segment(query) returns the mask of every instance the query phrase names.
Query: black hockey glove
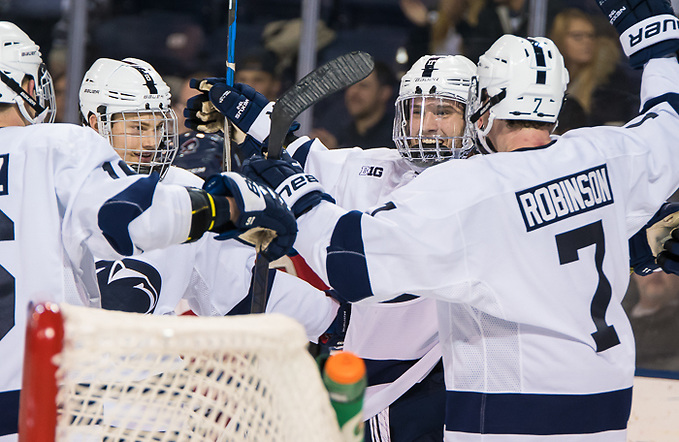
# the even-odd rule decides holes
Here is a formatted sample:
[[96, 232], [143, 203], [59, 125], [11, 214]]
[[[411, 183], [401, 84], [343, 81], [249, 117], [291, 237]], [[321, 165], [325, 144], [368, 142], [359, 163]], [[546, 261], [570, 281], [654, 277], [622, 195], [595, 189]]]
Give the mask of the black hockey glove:
[[266, 258], [272, 261], [277, 259], [284, 255], [291, 249], [296, 237], [297, 229], [295, 219], [283, 200], [272, 190], [234, 172], [226, 172], [213, 176], [202, 186], [210, 195], [232, 196], [236, 201], [240, 214], [233, 228], [222, 230], [216, 239], [223, 240], [238, 236], [241, 239], [256, 246]]
[[[267, 100], [264, 96], [249, 85], [238, 83], [233, 86], [228, 86], [224, 78], [208, 78], [200, 80], [191, 79], [190, 86], [203, 93], [188, 99], [184, 113], [186, 119], [185, 124], [188, 128], [204, 132], [210, 132], [223, 131], [224, 118], [226, 118], [247, 135], [246, 141], [239, 146], [242, 151], [242, 157], [247, 158], [253, 154], [262, 152], [262, 145], [268, 138], [270, 131], [270, 116], [274, 103]], [[293, 132], [300, 128], [299, 122], [294, 121], [290, 128], [284, 144], [289, 144], [295, 137]]]
[[667, 273], [679, 274], [679, 232], [676, 228], [679, 224], [679, 203], [665, 203], [646, 225], [629, 240], [630, 254], [630, 265], [633, 271], [641, 276], [646, 275], [660, 268]]
[[653, 58], [659, 58], [676, 53], [679, 49], [679, 20], [675, 15], [669, 0], [597, 0], [599, 7], [619, 33], [622, 46], [625, 53], [630, 59], [630, 63], [633, 68], [642, 68], [647, 61]]
[[275, 189], [276, 193], [281, 196], [297, 218], [324, 200], [335, 202], [333, 198], [325, 192], [322, 186], [314, 176], [305, 172], [299, 163], [291, 159], [272, 160], [266, 159], [260, 155], [255, 155], [243, 163], [242, 174], [258, 182]]

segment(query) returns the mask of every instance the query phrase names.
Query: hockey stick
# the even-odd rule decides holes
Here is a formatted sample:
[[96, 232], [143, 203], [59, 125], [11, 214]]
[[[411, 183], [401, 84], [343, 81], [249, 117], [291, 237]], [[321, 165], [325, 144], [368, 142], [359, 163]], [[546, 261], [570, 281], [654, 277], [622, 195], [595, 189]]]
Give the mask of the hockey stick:
[[[304, 77], [296, 84], [288, 90], [276, 101], [271, 116], [271, 128], [269, 139], [267, 159], [279, 159], [282, 151], [284, 139], [293, 121], [306, 109], [330, 95], [360, 81], [368, 76], [374, 68], [374, 62], [372, 56], [364, 52], [357, 51], [343, 55], [319, 67]], [[258, 252], [253, 273], [253, 284], [251, 313], [263, 313], [266, 307], [268, 295], [268, 284], [269, 262], [262, 254]]]
[[[235, 48], [236, 28], [237, 6], [237, 0], [229, 0], [227, 17], [228, 29], [227, 53], [226, 62], [226, 84], [230, 86], [234, 85], [235, 63]], [[229, 121], [225, 117], [224, 128], [223, 156], [222, 171], [232, 171], [231, 156], [231, 131]]]
[[374, 68], [374, 62], [372, 56], [364, 52], [356, 51], [338, 57], [312, 71], [286, 92], [276, 101], [271, 116], [271, 128], [268, 145], [268, 158], [279, 160], [284, 139], [293, 121], [306, 109], [329, 95], [354, 84], [368, 76]]

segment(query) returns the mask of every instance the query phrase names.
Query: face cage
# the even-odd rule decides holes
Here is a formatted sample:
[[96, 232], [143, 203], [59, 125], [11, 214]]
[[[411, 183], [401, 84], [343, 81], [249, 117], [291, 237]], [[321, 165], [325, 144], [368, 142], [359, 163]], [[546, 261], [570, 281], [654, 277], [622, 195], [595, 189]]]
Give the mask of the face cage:
[[50, 74], [43, 63], [41, 64], [38, 70], [39, 78], [36, 85], [38, 100], [39, 104], [45, 108], [44, 115], [45, 116], [39, 115], [35, 119], [41, 118], [39, 122], [53, 123], [56, 117], [56, 101], [53, 80]]
[[[155, 171], [163, 178], [176, 155], [179, 147], [177, 118], [175, 113], [171, 108], [164, 110], [153, 110], [131, 111], [97, 114], [99, 133], [107, 138], [109, 142], [130, 167], [138, 173], [148, 175]], [[113, 126], [121, 124], [125, 125], [122, 133], [113, 133]]]
[[[14, 99], [22, 116], [32, 124], [36, 124], [45, 122], [51, 123], [55, 120], [56, 114], [56, 105], [55, 96], [52, 78], [44, 64], [41, 63], [37, 71], [38, 78], [34, 79], [35, 83], [35, 99], [18, 83], [6, 75], [2, 75], [2, 80], [6, 86], [17, 94]], [[33, 110], [34, 116], [27, 109], [27, 105]]]
[[[439, 95], [412, 95], [398, 98], [396, 104], [396, 117], [394, 122], [393, 139], [401, 156], [419, 167], [427, 167], [453, 158], [458, 159], [470, 157], [474, 148], [473, 141], [465, 127], [462, 131], [462, 135], [452, 136], [437, 134], [423, 134], [424, 130], [425, 118], [421, 118], [416, 128], [416, 134], [412, 134], [410, 129], [411, 115], [419, 109], [420, 115], [425, 115], [425, 109], [428, 105], [444, 100], [464, 104], [459, 100]], [[416, 104], [415, 99], [420, 99], [420, 103]]]

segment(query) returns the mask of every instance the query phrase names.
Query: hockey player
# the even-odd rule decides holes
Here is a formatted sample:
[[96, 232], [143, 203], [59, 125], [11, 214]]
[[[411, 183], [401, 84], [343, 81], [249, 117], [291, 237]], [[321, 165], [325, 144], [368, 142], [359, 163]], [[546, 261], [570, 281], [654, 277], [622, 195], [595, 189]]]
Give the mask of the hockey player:
[[[255, 258], [255, 248], [237, 241], [214, 241], [213, 234], [207, 234], [202, 238], [190, 244], [180, 244], [115, 261], [97, 260], [96, 267], [103, 308], [144, 313], [166, 314], [174, 312], [180, 300], [185, 299], [192, 311], [200, 315], [225, 315], [231, 313], [249, 313], [251, 273]], [[163, 183], [202, 187], [204, 181], [188, 171], [171, 165], [177, 149], [177, 119], [170, 105], [170, 90], [159, 74], [150, 64], [138, 59], [128, 58], [121, 61], [102, 58], [95, 61], [84, 77], [80, 90], [80, 108], [83, 121], [102, 135], [134, 171], [141, 174], [159, 173]], [[326, 330], [336, 315], [339, 305], [336, 301], [297, 278], [282, 272], [271, 271], [271, 291], [266, 310], [285, 314], [298, 320], [305, 326], [310, 340], [315, 342]]]
[[[424, 169], [452, 158], [466, 158], [473, 148], [472, 138], [465, 131], [464, 114], [471, 78], [477, 72], [474, 63], [462, 56], [424, 56], [414, 64], [401, 80], [394, 124], [394, 141], [398, 149], [327, 149], [320, 142], [303, 137], [291, 144], [286, 151], [317, 178], [342, 207], [366, 211], [381, 202], [395, 189], [411, 181]], [[368, 374], [368, 386], [364, 408], [364, 418], [368, 420], [366, 440], [384, 441], [441, 440], [443, 436], [443, 413], [445, 402], [435, 300], [405, 294], [386, 303], [353, 305], [343, 349], [356, 353], [365, 360]], [[257, 120], [252, 116], [266, 115], [267, 100], [244, 85], [226, 86], [224, 81], [210, 80], [211, 91], [191, 101], [188, 111], [189, 123], [195, 126], [207, 124], [196, 115], [197, 110], [203, 110], [205, 100], [209, 100], [242, 130], [253, 134], [268, 133], [268, 127], [252, 127], [270, 124], [266, 118]], [[223, 120], [223, 115], [202, 115], [209, 121]], [[251, 137], [245, 145], [255, 145], [262, 141]]]
[[[437, 299], [440, 337], [446, 374], [445, 440], [556, 440], [625, 441], [634, 372], [634, 340], [621, 302], [629, 282], [628, 239], [649, 221], [661, 205], [679, 186], [679, 158], [675, 141], [679, 134], [679, 64], [674, 53], [679, 47], [677, 19], [666, 0], [636, 1], [599, 1], [601, 7], [621, 34], [621, 41], [634, 67], [644, 67], [641, 96], [642, 114], [623, 127], [602, 127], [573, 130], [560, 137], [550, 137], [569, 78], [558, 50], [551, 40], [503, 35], [480, 59], [467, 114], [485, 153], [464, 161], [451, 161], [428, 169], [410, 183], [394, 191], [386, 203], [370, 215], [346, 210], [319, 197], [317, 205], [298, 218], [300, 233], [294, 245], [317, 273], [348, 300], [388, 299], [405, 291]], [[291, 179], [311, 179], [289, 162], [253, 158], [243, 169], [275, 188]], [[298, 201], [309, 192], [321, 191], [298, 185], [291, 196]]]
[[[226, 174], [217, 178], [232, 196], [209, 194], [203, 190], [157, 183], [157, 176], [126, 176], [124, 166], [115, 151], [96, 132], [69, 124], [35, 124], [53, 121], [54, 99], [51, 79], [43, 64], [38, 46], [17, 26], [9, 22], [0, 22], [0, 300], [2, 304], [0, 322], [0, 352], [3, 356], [0, 384], [0, 438], [3, 442], [16, 440], [26, 317], [29, 303], [45, 301], [61, 302], [78, 297], [81, 303], [97, 304], [98, 296], [92, 254], [113, 259], [125, 255], [197, 239], [208, 230], [231, 236], [251, 228], [246, 223], [276, 230], [278, 235], [265, 251], [273, 258], [285, 252], [294, 240], [296, 229], [294, 218], [282, 202], [266, 189], [236, 175]], [[77, 290], [78, 296], [68, 295]]]

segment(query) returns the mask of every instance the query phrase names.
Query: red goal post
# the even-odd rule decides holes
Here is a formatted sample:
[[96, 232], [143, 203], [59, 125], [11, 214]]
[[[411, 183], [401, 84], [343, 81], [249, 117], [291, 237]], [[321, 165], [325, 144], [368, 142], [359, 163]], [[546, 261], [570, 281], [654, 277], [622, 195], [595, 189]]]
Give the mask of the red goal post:
[[335, 416], [315, 362], [306, 349], [308, 342], [302, 326], [288, 317], [273, 314], [230, 317], [153, 316], [66, 305], [38, 304], [29, 312], [20, 411], [19, 442], [90, 441], [153, 441], [157, 442], [202, 441], [341, 441]]

